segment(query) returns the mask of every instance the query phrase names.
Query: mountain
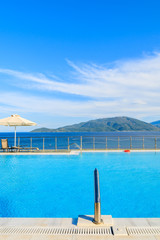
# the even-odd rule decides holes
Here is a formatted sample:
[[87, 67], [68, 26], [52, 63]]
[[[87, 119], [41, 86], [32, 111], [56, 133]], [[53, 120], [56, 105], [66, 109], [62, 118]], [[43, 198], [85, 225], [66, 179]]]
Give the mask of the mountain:
[[115, 117], [111, 118], [104, 118], [95, 120], [91, 120], [86, 122], [82, 122], [78, 124], [75, 124], [67, 126], [62, 127], [55, 129], [41, 128], [33, 130], [32, 132], [100, 132], [119, 131], [160, 131], [160, 128], [157, 127], [152, 125], [152, 124], [141, 121], [133, 118], [125, 117]]
[[160, 120], [152, 122], [151, 123], [152, 125], [158, 127], [160, 127]]

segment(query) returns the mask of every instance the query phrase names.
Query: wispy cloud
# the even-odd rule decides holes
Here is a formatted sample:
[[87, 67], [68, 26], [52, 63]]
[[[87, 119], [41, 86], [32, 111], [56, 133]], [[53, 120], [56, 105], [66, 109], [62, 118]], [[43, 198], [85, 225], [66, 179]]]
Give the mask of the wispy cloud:
[[[30, 94], [29, 99], [27, 94], [15, 93], [11, 93], [9, 98], [5, 98], [8, 93], [1, 92], [0, 105], [0, 109], [3, 110], [7, 108], [3, 104], [13, 105], [18, 110], [24, 111], [43, 112], [56, 114], [66, 116], [84, 116], [92, 118], [97, 117], [107, 117], [119, 115], [126, 115], [134, 117], [138, 117], [142, 119], [149, 116], [160, 116], [160, 93], [160, 54], [158, 53], [151, 56], [146, 56], [140, 59], [133, 60], [119, 61], [115, 62], [111, 67], [100, 66], [93, 64], [84, 64], [78, 65], [68, 60], [67, 61], [73, 71], [67, 77], [71, 77], [74, 82], [70, 83], [53, 75], [53, 78], [41, 73], [35, 74], [28, 73], [7, 69], [0, 69], [0, 73], [5, 74], [13, 78], [12, 84], [16, 84], [15, 79], [19, 79], [19, 87], [27, 87], [40, 94], [36, 97]], [[42, 91], [67, 93], [69, 98], [65, 99], [52, 97], [48, 98], [39, 96]], [[69, 97], [70, 94], [75, 95], [88, 97], [91, 100], [79, 101], [74, 100]]]
[[88, 65], [84, 64], [80, 66], [75, 65], [75, 64], [68, 60], [68, 64], [75, 70], [74, 72], [75, 82], [77, 78], [81, 81], [80, 83], [69, 83], [58, 81], [53, 80], [41, 73], [37, 74], [33, 74], [25, 73], [8, 69], [0, 69], [0, 73], [7, 74], [15, 77], [21, 79], [34, 83], [34, 87], [40, 89], [44, 90], [57, 91], [71, 94], [75, 94], [93, 97], [124, 97], [124, 91], [126, 95], [128, 91], [140, 91], [145, 95], [153, 89], [155, 90], [160, 87], [160, 83], [159, 79], [160, 75], [160, 54], [156, 54], [156, 55], [137, 60], [123, 61], [116, 62], [112, 68], [103, 67], [95, 65]]

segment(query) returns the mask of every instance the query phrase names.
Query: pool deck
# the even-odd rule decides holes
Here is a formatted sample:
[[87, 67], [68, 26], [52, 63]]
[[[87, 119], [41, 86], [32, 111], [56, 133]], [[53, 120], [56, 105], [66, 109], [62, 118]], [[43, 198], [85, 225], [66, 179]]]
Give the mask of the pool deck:
[[[160, 218], [113, 218], [112, 226], [104, 227], [99, 227], [99, 225], [95, 225], [94, 227], [87, 227], [77, 226], [78, 218], [17, 218], [0, 218], [0, 239], [7, 240], [25, 240], [43, 240], [41, 239], [48, 240], [54, 239], [63, 240], [79, 240], [83, 239], [90, 240], [90, 239], [95, 240], [115, 239], [120, 240], [128, 239], [139, 240], [160, 240]], [[68, 229], [67, 231], [75, 230], [73, 232], [67, 233], [63, 232], [58, 234], [54, 229]], [[84, 228], [88, 230], [85, 233], [77, 229], [84, 229]], [[93, 234], [93, 229], [102, 229]]]

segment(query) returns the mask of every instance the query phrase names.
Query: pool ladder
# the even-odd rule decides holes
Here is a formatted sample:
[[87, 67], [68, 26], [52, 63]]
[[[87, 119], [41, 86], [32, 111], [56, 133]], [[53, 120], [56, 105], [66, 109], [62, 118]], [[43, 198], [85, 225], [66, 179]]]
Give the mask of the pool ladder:
[[78, 147], [78, 149], [82, 150], [81, 149], [81, 147], [76, 143], [72, 143], [68, 145], [68, 150], [70, 150], [70, 146], [74, 145]]
[[95, 197], [94, 210], [94, 216], [93, 223], [98, 224], [104, 223], [103, 222], [103, 220], [101, 218], [101, 209], [100, 194], [99, 178], [99, 173], [97, 169], [95, 169], [94, 172], [94, 193]]

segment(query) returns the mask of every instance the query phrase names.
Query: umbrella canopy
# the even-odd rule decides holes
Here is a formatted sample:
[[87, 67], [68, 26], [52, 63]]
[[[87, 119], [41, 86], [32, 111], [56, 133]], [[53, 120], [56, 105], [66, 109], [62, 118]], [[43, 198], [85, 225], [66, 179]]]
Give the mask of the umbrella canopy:
[[14, 142], [14, 146], [16, 146], [16, 126], [33, 126], [37, 125], [36, 123], [28, 120], [21, 117], [19, 117], [21, 116], [16, 114], [14, 115], [10, 115], [12, 116], [2, 119], [0, 119], [0, 125], [9, 126], [14, 126], [15, 128], [15, 135]]

